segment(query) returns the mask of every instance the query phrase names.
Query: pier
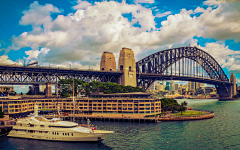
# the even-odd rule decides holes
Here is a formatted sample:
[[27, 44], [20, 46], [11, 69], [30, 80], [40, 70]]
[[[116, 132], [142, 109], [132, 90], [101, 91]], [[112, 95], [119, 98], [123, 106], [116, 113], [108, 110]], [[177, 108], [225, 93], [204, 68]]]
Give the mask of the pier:
[[[90, 114], [92, 115], [86, 114], [75, 114], [74, 117], [75, 119], [87, 118], [91, 120], [106, 121], [126, 122], [147, 122], [156, 123], [158, 120], [158, 118], [152, 117], [144, 117], [144, 115], [126, 114]], [[71, 114], [67, 114], [69, 115], [60, 115], [60, 118], [66, 119], [70, 119], [73, 118], [73, 115]], [[44, 117], [49, 119], [52, 118], [56, 118], [59, 116], [55, 115], [44, 115]]]
[[0, 133], [4, 133], [8, 132], [12, 129], [15, 122], [16, 121], [8, 120], [6, 121], [0, 121]]

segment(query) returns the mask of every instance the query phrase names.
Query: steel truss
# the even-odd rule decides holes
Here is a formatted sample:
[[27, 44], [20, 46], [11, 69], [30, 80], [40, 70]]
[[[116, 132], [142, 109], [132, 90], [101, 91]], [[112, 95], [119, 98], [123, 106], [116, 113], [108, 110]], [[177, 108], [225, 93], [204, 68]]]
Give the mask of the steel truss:
[[7, 65], [9, 66], [0, 66], [0, 84], [41, 84], [50, 83], [55, 84], [61, 79], [80, 79], [87, 82], [93, 81], [108, 82], [114, 82], [118, 83], [118, 79], [122, 74], [122, 72], [114, 72], [100, 71], [86, 70], [68, 69], [45, 67], [37, 67], [15, 66], [11, 66]]
[[[221, 97], [229, 97], [228, 90], [228, 86], [230, 86], [229, 80], [227, 76], [221, 67], [214, 58], [204, 51], [196, 47], [181, 47], [177, 48], [160, 51], [150, 55], [136, 62], [137, 78], [137, 84], [145, 90], [147, 90], [151, 85], [153, 83], [157, 80], [180, 80], [198, 82], [213, 84], [215, 85], [220, 96]], [[198, 72], [203, 72], [203, 69], [207, 73], [208, 77], [205, 77]], [[175, 64], [175, 70], [172, 69]]]

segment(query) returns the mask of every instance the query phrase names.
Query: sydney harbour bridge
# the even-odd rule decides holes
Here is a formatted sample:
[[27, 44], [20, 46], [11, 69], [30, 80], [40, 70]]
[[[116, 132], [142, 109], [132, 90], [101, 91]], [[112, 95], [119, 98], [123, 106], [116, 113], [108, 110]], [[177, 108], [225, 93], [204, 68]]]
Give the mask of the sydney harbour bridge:
[[[219, 64], [213, 57], [204, 51], [196, 47], [179, 47], [160, 51], [150, 55], [134, 63], [135, 66], [125, 66], [119, 65], [118, 71], [112, 69], [108, 70], [100, 69], [100, 71], [85, 69], [64, 68], [58, 67], [27, 66], [7, 65], [0, 65], [0, 84], [17, 84], [26, 85], [33, 84], [39, 91], [39, 84], [47, 84], [48, 87], [52, 84], [56, 84], [61, 79], [80, 79], [89, 82], [94, 80], [104, 82], [115, 82], [119, 84], [126, 84], [122, 80], [126, 80], [127, 76], [134, 76], [132, 79], [136, 80], [136, 85], [146, 90], [157, 80], [177, 80], [197, 82], [211, 84], [215, 85], [220, 98], [230, 98], [233, 96], [236, 89], [236, 80], [234, 75], [232, 73], [230, 81]], [[126, 60], [128, 56], [121, 56]]]

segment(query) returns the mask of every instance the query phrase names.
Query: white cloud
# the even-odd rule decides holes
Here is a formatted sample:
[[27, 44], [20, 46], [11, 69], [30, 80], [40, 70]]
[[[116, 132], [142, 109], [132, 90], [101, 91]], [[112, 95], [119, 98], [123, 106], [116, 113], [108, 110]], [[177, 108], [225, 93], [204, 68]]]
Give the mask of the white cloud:
[[[14, 42], [23, 47], [29, 47], [29, 46], [33, 49], [37, 49], [39, 47], [51, 47], [51, 55], [46, 55], [46, 59], [49, 59], [53, 61], [63, 61], [61, 62], [67, 61], [71, 59], [76, 60], [90, 60], [91, 55], [101, 55], [102, 52], [107, 50], [115, 52], [119, 52], [122, 46], [127, 46], [132, 48], [137, 46], [128, 40], [137, 34], [144, 32], [147, 30], [155, 30], [155, 24], [154, 17], [152, 13], [151, 9], [147, 9], [140, 5], [129, 5], [125, 3], [119, 3], [111, 1], [109, 2], [105, 1], [103, 2], [97, 2], [93, 5], [88, 5], [87, 10], [79, 9], [73, 14], [69, 14], [68, 16], [58, 15], [56, 19], [52, 21], [50, 20], [45, 20], [44, 24], [48, 24], [41, 33], [36, 34], [35, 31], [24, 33], [18, 37], [14, 38]], [[132, 22], [130, 22], [121, 15], [126, 13], [132, 13], [134, 18]], [[132, 26], [133, 24], [138, 22], [141, 26], [141, 28], [137, 28]], [[79, 1], [79, 5], [86, 2]], [[139, 49], [135, 51], [139, 53]], [[53, 57], [58, 57], [57, 60]], [[45, 7], [40, 5], [39, 7]], [[95, 28], [97, 24], [98, 28]], [[83, 54], [85, 55], [83, 58]]]
[[20, 23], [22, 25], [28, 25], [30, 24], [35, 26], [42, 25], [42, 23], [45, 27], [48, 26], [48, 22], [49, 24], [52, 20], [52, 18], [50, 16], [51, 13], [60, 13], [61, 11], [56, 7], [55, 7], [51, 4], [46, 4], [45, 6], [39, 5], [38, 1], [34, 1], [29, 7], [29, 10], [25, 11], [23, 11], [24, 16], [21, 18]]
[[160, 13], [159, 13], [154, 16], [158, 18], [166, 16], [172, 13], [171, 11], [166, 11], [168, 12]]
[[240, 65], [240, 60], [238, 59], [237, 59], [240, 54], [240, 50], [236, 51], [234, 51], [228, 48], [229, 47], [224, 45], [226, 44], [212, 43], [208, 43], [204, 46], [206, 47], [199, 47], [204, 50], [208, 53], [214, 58], [215, 58], [217, 62], [221, 65], [222, 68], [227, 68], [229, 71], [238, 70]]
[[240, 84], [240, 79], [236, 79], [236, 83], [239, 84]]
[[207, 11], [203, 9], [204, 8], [198, 7], [194, 10], [194, 13], [199, 13]]
[[211, 6], [215, 6], [219, 5], [223, 3], [226, 3], [228, 1], [226, 0], [207, 0], [203, 2], [205, 6], [206, 5]]
[[9, 59], [10, 58], [6, 55], [2, 55], [1, 57], [0, 55], [0, 64], [5, 65], [23, 65], [21, 61], [17, 61], [15, 62]]
[[[65, 63], [56, 64], [52, 64], [50, 63], [50, 67], [64, 68], [73, 69], [85, 69], [90, 70], [88, 69], [95, 70], [100, 70], [100, 66], [99, 64], [93, 65], [83, 65], [78, 62], [73, 62], [75, 63], [69, 62], [63, 62]], [[42, 65], [48, 66], [49, 64], [47, 63], [46, 63]]]
[[[34, 30], [28, 32], [24, 32], [19, 36], [13, 38], [14, 47], [32, 47], [31, 51], [26, 52], [28, 59], [41, 60], [42, 63], [49, 62], [56, 64], [64, 64], [70, 62], [76, 62], [83, 67], [90, 65], [95, 67], [100, 62], [99, 58], [103, 51], [110, 51], [114, 53], [117, 59], [118, 54], [122, 47], [128, 47], [133, 49], [135, 56], [146, 55], [155, 50], [172, 47], [179, 45], [197, 44], [193, 37], [196, 36], [202, 36], [206, 38], [212, 38], [224, 40], [229, 39], [233, 39], [237, 42], [240, 38], [239, 17], [238, 2], [225, 2], [213, 7], [209, 7], [205, 9], [198, 7], [194, 10], [190, 10], [182, 9], [180, 13], [173, 15], [170, 11], [153, 16], [152, 9], [148, 9], [138, 4], [144, 2], [151, 3], [155, 1], [137, 0], [136, 4], [126, 4], [124, 0], [122, 3], [111, 1], [96, 2], [92, 4], [85, 1], [78, 1], [78, 5], [72, 7], [77, 11], [67, 15], [58, 15], [54, 21], [51, 17], [51, 13], [61, 13], [60, 9], [53, 6], [51, 4], [41, 5], [36, 2], [30, 5], [29, 10], [25, 11], [20, 23], [24, 25], [31, 24]], [[167, 19], [161, 22], [161, 28], [156, 28], [155, 18], [169, 15]], [[217, 44], [216, 45], [208, 44], [205, 46], [214, 54], [214, 47], [220, 46], [221, 49], [228, 49], [225, 45]], [[131, 21], [121, 15], [128, 13], [132, 14]], [[41, 52], [40, 47], [51, 49], [51, 51]], [[28, 16], [41, 19], [36, 21], [28, 19]], [[229, 66], [226, 62], [232, 63], [226, 60], [220, 64]], [[137, 22], [141, 27], [133, 27]], [[201, 13], [199, 17], [193, 15], [197, 13]], [[222, 56], [216, 56], [220, 58], [219, 61], [223, 61]], [[237, 61], [236, 55], [234, 60]], [[229, 55], [228, 59], [232, 58]]]
[[169, 49], [172, 48], [173, 45], [171, 44], [170, 43], [168, 47]]
[[24, 93], [27, 93], [29, 90], [29, 86], [31, 85], [14, 85], [14, 91], [18, 93], [22, 93], [20, 92]]
[[240, 27], [239, 29], [240, 23], [240, 1], [226, 3], [224, 0], [224, 3], [219, 4], [219, 6], [215, 9], [208, 9], [210, 10], [204, 12], [199, 18], [199, 22], [201, 23], [204, 28], [201, 35], [202, 36], [206, 38], [213, 38], [219, 40], [234, 39], [236, 43], [240, 41]]
[[25, 51], [26, 55], [29, 55], [28, 58], [29, 59], [35, 58], [36, 59], [40, 53], [40, 51], [36, 50], [28, 50], [30, 51]]
[[78, 0], [77, 4], [78, 2], [78, 5], [72, 7], [77, 10], [78, 9], [85, 9], [89, 6], [91, 6], [91, 4], [89, 2], [85, 1]]
[[136, 4], [141, 3], [154, 3], [154, 0], [134, 0], [134, 1]]
[[40, 54], [45, 55], [47, 55], [50, 50], [51, 49], [46, 48], [42, 48], [39, 50], [33, 50], [25, 51], [26, 55], [28, 55], [27, 59], [26, 57], [27, 63], [28, 61], [34, 59], [32, 60], [36, 60]]

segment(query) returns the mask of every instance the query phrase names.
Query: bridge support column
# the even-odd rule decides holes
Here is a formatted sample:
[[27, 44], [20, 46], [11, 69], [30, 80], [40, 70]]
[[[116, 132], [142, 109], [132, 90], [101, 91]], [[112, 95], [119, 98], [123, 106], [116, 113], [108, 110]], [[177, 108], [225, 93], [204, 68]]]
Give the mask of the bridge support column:
[[216, 88], [219, 95], [219, 98], [222, 99], [226, 99], [231, 98], [229, 90], [229, 86], [227, 86], [224, 84], [219, 84], [214, 86], [216, 87]]
[[55, 87], [55, 93], [58, 97], [58, 84], [56, 84]]
[[236, 85], [236, 81], [235, 74], [232, 73], [230, 79], [230, 83], [232, 83], [232, 84], [229, 88], [230, 98], [231, 98], [235, 95], [237, 95], [237, 90], [235, 89], [237, 89]]
[[45, 96], [49, 97], [52, 96], [51, 83], [47, 83], [46, 86], [46, 90], [45, 88], [46, 92]]
[[39, 95], [39, 84], [35, 84], [34, 87], [34, 95]]

